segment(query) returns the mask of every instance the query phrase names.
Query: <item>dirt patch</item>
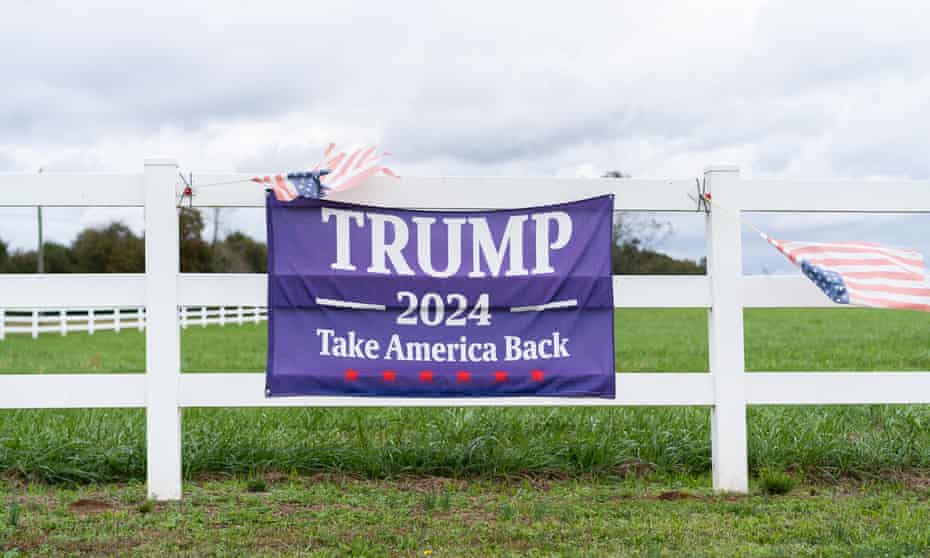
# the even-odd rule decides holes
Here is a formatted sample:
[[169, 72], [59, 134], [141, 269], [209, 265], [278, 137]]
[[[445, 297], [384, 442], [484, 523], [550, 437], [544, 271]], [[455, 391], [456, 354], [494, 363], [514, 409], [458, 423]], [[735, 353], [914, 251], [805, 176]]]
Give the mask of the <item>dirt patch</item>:
[[223, 472], [198, 472], [191, 476], [193, 481], [199, 483], [222, 482], [236, 477], [234, 474]]
[[319, 473], [305, 474], [299, 476], [294, 479], [295, 483], [305, 486], [317, 484], [342, 484], [368, 482], [373, 482], [360, 475], [342, 473], [320, 472]]
[[68, 509], [73, 513], [81, 514], [96, 513], [111, 510], [115, 507], [111, 504], [102, 500], [86, 499], [80, 499], [68, 505]]
[[265, 481], [271, 484], [287, 482], [291, 478], [289, 474], [281, 472], [269, 472], [261, 476]]
[[614, 469], [614, 474], [624, 477], [643, 477], [653, 473], [657, 470], [654, 464], [637, 459], [630, 459], [618, 465]]
[[696, 495], [683, 491], [674, 490], [672, 491], [666, 491], [661, 493], [654, 498], [661, 501], [675, 501], [687, 499], [693, 499], [698, 497]]
[[562, 478], [541, 476], [524, 476], [514, 480], [513, 482], [519, 482], [522, 484], [530, 486], [534, 490], [542, 492], [547, 492], [551, 491], [555, 483], [559, 482]]
[[445, 477], [405, 477], [395, 481], [394, 485], [401, 489], [418, 492], [437, 492], [446, 490], [450, 488], [457, 489], [462, 489], [466, 483]]
[[909, 489], [926, 494], [930, 487], [930, 471], [916, 469], [915, 470], [896, 472], [884, 475], [889, 479], [895, 482], [899, 482]]
[[55, 549], [63, 554], [70, 555], [75, 554], [79, 555], [102, 556], [125, 556], [129, 550], [141, 545], [141, 541], [129, 539], [115, 541], [97, 542], [82, 541], [84, 542], [69, 542], [55, 545]]
[[276, 505], [276, 508], [272, 511], [273, 515], [279, 517], [290, 516], [301, 513], [310, 512], [325, 512], [338, 509], [354, 509], [350, 505], [333, 502], [308, 503], [304, 504], [289, 503], [285, 502]]
[[735, 502], [744, 500], [751, 497], [749, 494], [726, 493], [721, 495], [716, 496], [716, 499], [728, 502]]

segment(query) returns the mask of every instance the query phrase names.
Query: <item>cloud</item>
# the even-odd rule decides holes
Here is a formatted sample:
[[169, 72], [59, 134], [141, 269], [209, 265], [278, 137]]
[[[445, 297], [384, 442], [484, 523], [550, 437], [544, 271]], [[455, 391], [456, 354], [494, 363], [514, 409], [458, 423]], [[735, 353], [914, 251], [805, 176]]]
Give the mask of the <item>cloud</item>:
[[[704, 3], [587, 1], [565, 4], [530, 2], [425, 3], [399, 0], [391, 3], [165, 2], [154, 4], [87, 2], [78, 11], [62, 1], [7, 3], [0, 29], [1, 69], [11, 84], [0, 91], [0, 171], [139, 171], [145, 156], [175, 156], [185, 170], [263, 172], [301, 168], [314, 164], [326, 142], [378, 142], [394, 153], [391, 165], [404, 175], [576, 175], [580, 169], [617, 169], [640, 177], [697, 176], [707, 164], [723, 159], [741, 164], [744, 176], [824, 178], [930, 178], [925, 138], [930, 118], [930, 19], [921, 0], [884, 2], [719, 0]], [[829, 218], [805, 217], [807, 223], [829, 225]], [[0, 235], [19, 235], [4, 222]], [[255, 219], [244, 219], [243, 227], [258, 229]], [[688, 225], [680, 235], [700, 235]], [[838, 231], [853, 224], [833, 223]]]
[[695, 174], [715, 156], [736, 154], [743, 166], [769, 175], [802, 174], [853, 176], [876, 174], [921, 177], [929, 174], [914, 134], [893, 124], [926, 118], [927, 25], [918, 0], [888, 6], [843, 2], [733, 2], [696, 6], [679, 3], [582, 2], [570, 10], [538, 3], [475, 2], [440, 6], [409, 2], [304, 4], [200, 3], [184, 7], [182, 18], [170, 3], [149, 8], [114, 2], [90, 4], [108, 12], [108, 19], [92, 8], [75, 13], [54, 3], [18, 4], [0, 24], [0, 46], [18, 55], [4, 58], [0, 66], [18, 84], [0, 94], [0, 151], [13, 152], [20, 166], [134, 168], [150, 152], [175, 155], [187, 166], [234, 169], [300, 163], [327, 141], [384, 141], [403, 163], [437, 172], [551, 174], [583, 164], [612, 169], [620, 164], [636, 175]]

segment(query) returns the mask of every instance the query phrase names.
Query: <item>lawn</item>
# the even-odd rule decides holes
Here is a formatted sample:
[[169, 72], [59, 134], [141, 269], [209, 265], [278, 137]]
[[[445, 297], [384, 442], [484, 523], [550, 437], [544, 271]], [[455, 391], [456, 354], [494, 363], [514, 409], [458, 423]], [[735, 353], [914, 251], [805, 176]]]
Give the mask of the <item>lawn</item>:
[[888, 483], [798, 487], [788, 496], [718, 497], [697, 486], [702, 480], [683, 477], [654, 479], [579, 479], [556, 481], [530, 479], [509, 481], [418, 478], [376, 481], [321, 475], [312, 477], [281, 475], [258, 479], [219, 479], [188, 484], [186, 499], [179, 503], [147, 504], [143, 484], [63, 487], [1, 485], [9, 493], [0, 526], [0, 552], [8, 556], [363, 556], [367, 557], [538, 556], [588, 557], [593, 556], [926, 556], [930, 550], [930, 510], [926, 494]]
[[[142, 504], [145, 454], [142, 410], [46, 410], [0, 411], [1, 504], [7, 506], [0, 548], [48, 555], [112, 553], [226, 555], [245, 545], [248, 554], [275, 554], [303, 549], [325, 555], [469, 555], [702, 555], [849, 555], [844, 545], [856, 545], [862, 555], [926, 555], [930, 550], [925, 527], [929, 508], [923, 498], [930, 468], [930, 410], [920, 406], [856, 406], [848, 407], [754, 407], [749, 410], [749, 453], [754, 487], [768, 475], [786, 472], [805, 486], [786, 498], [757, 496], [733, 500], [709, 497], [710, 426], [707, 408], [269, 409], [186, 409], [183, 416], [184, 466], [189, 498], [181, 504], [157, 505], [151, 512]], [[748, 370], [930, 370], [930, 315], [908, 312], [779, 309], [745, 312]], [[706, 314], [698, 310], [622, 310], [617, 312], [617, 368], [622, 371], [702, 371], [707, 369]], [[0, 373], [139, 372], [144, 366], [143, 337], [137, 331], [13, 338], [0, 342]], [[262, 370], [266, 332], [263, 324], [190, 329], [181, 334], [185, 373]], [[269, 478], [269, 493], [249, 494], [244, 483], [248, 478]], [[662, 492], [685, 487], [690, 491], [683, 499], [657, 499]], [[82, 498], [100, 511], [69, 505]]]

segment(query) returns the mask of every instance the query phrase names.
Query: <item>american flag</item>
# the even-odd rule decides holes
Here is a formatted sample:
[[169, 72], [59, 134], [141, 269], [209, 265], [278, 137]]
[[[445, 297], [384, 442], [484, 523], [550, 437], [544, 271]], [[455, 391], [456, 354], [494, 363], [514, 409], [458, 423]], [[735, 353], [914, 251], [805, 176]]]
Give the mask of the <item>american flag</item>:
[[805, 242], [776, 240], [762, 234], [763, 238], [788, 258], [835, 303], [882, 308], [907, 309], [930, 311], [930, 285], [927, 280], [922, 253], [913, 250], [894, 248], [866, 242]]
[[349, 153], [337, 150], [335, 143], [330, 143], [325, 151], [322, 160], [310, 171], [254, 177], [250, 180], [270, 187], [279, 201], [290, 201], [299, 197], [323, 198], [331, 191], [344, 191], [357, 186], [370, 177], [379, 173], [390, 176], [398, 177], [391, 169], [381, 166], [381, 159], [389, 153], [378, 153], [375, 146], [361, 147]]

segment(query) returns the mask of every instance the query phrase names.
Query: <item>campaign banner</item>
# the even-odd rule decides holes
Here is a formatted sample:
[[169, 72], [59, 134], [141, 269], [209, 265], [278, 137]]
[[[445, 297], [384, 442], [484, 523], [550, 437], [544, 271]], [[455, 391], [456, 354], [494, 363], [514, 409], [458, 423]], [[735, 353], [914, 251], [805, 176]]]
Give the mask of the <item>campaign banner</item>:
[[282, 202], [269, 195], [267, 199], [269, 335], [266, 392], [269, 397], [306, 395], [444, 397], [515, 396], [615, 397], [614, 324], [611, 254], [613, 196], [605, 196], [550, 206], [508, 210], [472, 211], [422, 211], [375, 207], [305, 198]]

